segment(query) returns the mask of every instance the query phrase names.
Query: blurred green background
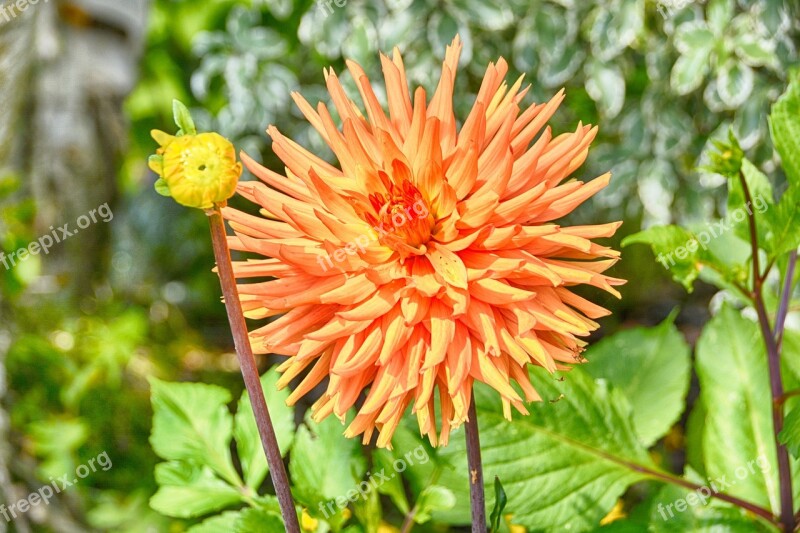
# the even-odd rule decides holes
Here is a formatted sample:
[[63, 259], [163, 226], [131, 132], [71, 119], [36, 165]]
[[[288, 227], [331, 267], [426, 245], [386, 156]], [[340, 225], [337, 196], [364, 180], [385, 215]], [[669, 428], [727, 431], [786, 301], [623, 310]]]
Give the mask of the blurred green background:
[[[146, 504], [156, 488], [152, 470], [157, 460], [148, 443], [151, 417], [148, 376], [220, 384], [238, 396], [242, 387], [215, 276], [205, 217], [154, 193], [145, 158], [154, 150], [150, 129], [172, 130], [172, 98], [189, 103], [200, 130], [216, 130], [275, 170], [280, 169], [264, 130], [270, 124], [325, 157], [332, 157], [291, 102], [290, 91], [299, 91], [311, 102], [327, 99], [321, 70], [329, 65], [341, 72], [345, 57], [359, 61], [380, 91], [378, 51], [402, 50], [411, 83], [433, 89], [446, 44], [459, 32], [465, 44], [456, 95], [457, 116], [466, 116], [487, 63], [503, 55], [511, 65], [510, 79], [524, 72], [532, 87], [527, 100], [543, 101], [565, 86], [568, 96], [551, 123], [556, 133], [574, 129], [578, 121], [600, 125], [600, 133], [578, 179], [613, 171], [612, 185], [572, 216], [572, 223], [626, 221], [617, 239], [653, 224], [698, 222], [720, 214], [724, 197], [721, 177], [696, 171], [713, 139], [735, 132], [748, 156], [768, 172], [776, 168], [765, 115], [784, 88], [788, 69], [798, 64], [799, 6], [790, 0], [682, 2], [639, 0], [348, 0], [339, 4], [301, 0], [243, 0], [67, 1], [49, 0], [0, 25], [0, 247], [7, 255], [85, 213], [107, 203], [114, 219], [96, 222], [49, 251], [0, 270], [0, 500], [12, 501], [107, 450], [115, 467], [98, 471], [46, 506], [9, 524], [0, 519], [0, 531], [184, 531], [189, 522], [161, 517]], [[599, 334], [609, 334], [625, 324], [655, 324], [681, 305], [678, 325], [690, 338], [705, 319], [711, 288], [685, 294], [642, 246], [626, 250], [613, 275], [635, 281], [622, 288], [623, 300], [601, 297], [597, 302], [616, 311]]]

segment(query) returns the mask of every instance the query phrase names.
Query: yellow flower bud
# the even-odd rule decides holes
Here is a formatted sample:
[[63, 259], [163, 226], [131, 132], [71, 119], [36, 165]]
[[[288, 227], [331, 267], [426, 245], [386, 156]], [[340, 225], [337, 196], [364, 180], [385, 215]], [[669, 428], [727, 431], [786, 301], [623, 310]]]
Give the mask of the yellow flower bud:
[[304, 531], [313, 532], [317, 530], [319, 522], [318, 520], [310, 516], [310, 515], [306, 509], [303, 509], [301, 517], [301, 526]]
[[170, 195], [180, 204], [190, 207], [207, 209], [224, 202], [232, 196], [242, 172], [242, 165], [237, 161], [235, 148], [228, 140], [216, 133], [205, 133], [175, 137], [156, 130], [151, 133], [160, 146], [155, 157], [150, 159], [150, 167], [164, 180]]

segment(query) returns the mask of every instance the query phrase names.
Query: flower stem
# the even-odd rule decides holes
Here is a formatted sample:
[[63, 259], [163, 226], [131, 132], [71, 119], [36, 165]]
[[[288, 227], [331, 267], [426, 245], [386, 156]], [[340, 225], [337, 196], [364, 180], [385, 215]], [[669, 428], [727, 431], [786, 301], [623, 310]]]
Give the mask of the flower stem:
[[465, 425], [467, 454], [470, 479], [470, 491], [472, 526], [472, 533], [486, 533], [487, 529], [486, 516], [486, 509], [479, 435], [475, 396], [473, 392], [468, 413], [468, 419]]
[[[758, 237], [755, 216], [753, 210], [748, 210], [748, 217], [752, 258], [753, 276], [753, 298], [763, 339], [765, 343], [767, 354], [772, 400], [772, 414], [774, 441], [776, 448], [779, 478], [780, 496], [780, 522], [785, 532], [792, 532], [795, 526], [791, 474], [788, 452], [785, 446], [780, 443], [779, 435], [783, 428], [784, 421], [782, 399], [784, 394], [780, 368], [780, 347], [776, 338], [776, 333], [782, 332], [782, 324], [776, 322], [775, 333], [771, 328], [763, 296], [764, 283], [768, 270], [762, 276], [759, 266], [759, 252]], [[740, 169], [739, 177], [747, 205], [753, 205], [751, 193], [744, 175]], [[789, 303], [781, 301], [781, 308]]]
[[236, 350], [263, 447], [287, 532], [292, 533], [300, 533], [298, 520], [285, 468], [282, 459], [261, 384], [255, 358], [250, 343], [245, 321], [241, 307], [232, 266], [225, 228], [219, 205], [205, 212], [209, 218], [213, 248], [223, 295]]

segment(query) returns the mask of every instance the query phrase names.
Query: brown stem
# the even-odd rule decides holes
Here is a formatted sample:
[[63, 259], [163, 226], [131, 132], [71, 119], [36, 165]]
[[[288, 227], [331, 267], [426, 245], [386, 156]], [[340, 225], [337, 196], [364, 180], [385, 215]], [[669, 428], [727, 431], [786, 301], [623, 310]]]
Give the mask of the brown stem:
[[773, 523], [778, 523], [778, 518], [773, 515], [770, 510], [761, 507], [757, 505], [719, 491], [713, 491], [708, 487], [693, 483], [676, 475], [629, 461], [597, 449], [592, 449], [592, 452], [611, 462], [656, 480], [684, 487], [693, 490], [698, 491], [702, 489], [711, 492], [710, 497], [724, 501], [745, 509]]
[[[785, 446], [780, 443], [779, 434], [782, 430], [784, 421], [783, 410], [780, 400], [783, 396], [783, 387], [780, 370], [780, 349], [769, 323], [769, 319], [763, 297], [763, 284], [766, 272], [762, 278], [759, 266], [759, 248], [755, 216], [752, 209], [748, 209], [748, 214], [753, 270], [753, 289], [755, 306], [761, 331], [766, 347], [772, 399], [772, 410], [773, 432], [778, 464], [781, 508], [780, 509], [780, 521], [785, 532], [793, 532], [795, 523], [794, 517], [791, 475], [788, 452]], [[752, 197], [743, 172], [739, 171], [739, 177], [747, 205], [753, 206]]]
[[472, 526], [472, 533], [487, 533], [486, 510], [480, 444], [476, 406], [476, 399], [473, 391], [468, 414], [468, 419], [465, 425], [467, 453], [470, 482], [470, 491]]
[[[627, 466], [633, 470], [638, 471], [655, 479], [674, 484], [694, 491], [698, 491], [704, 489], [708, 490], [710, 488], [689, 481], [683, 478], [664, 472], [647, 468], [637, 464], [631, 463]], [[777, 523], [777, 518], [768, 510], [757, 505], [725, 493], [712, 491], [710, 496], [717, 499], [724, 501], [745, 509], [773, 523]]]
[[270, 473], [276, 492], [287, 533], [299, 533], [300, 529], [288, 479], [278, 445], [261, 384], [255, 358], [250, 343], [245, 321], [241, 307], [232, 266], [225, 227], [219, 205], [206, 212], [209, 218], [213, 248], [217, 265], [219, 277], [229, 321], [244, 380], [249, 396], [264, 451], [266, 455]]
[[407, 514], [401, 528], [401, 533], [410, 533], [415, 523], [414, 519], [416, 514], [416, 506]]

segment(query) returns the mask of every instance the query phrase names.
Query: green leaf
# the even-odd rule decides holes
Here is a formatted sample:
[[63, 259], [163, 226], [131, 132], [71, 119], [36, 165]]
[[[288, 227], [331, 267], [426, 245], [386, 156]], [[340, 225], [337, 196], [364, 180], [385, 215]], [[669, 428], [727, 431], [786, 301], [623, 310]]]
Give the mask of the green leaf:
[[156, 479], [161, 486], [150, 500], [150, 506], [155, 510], [164, 515], [180, 518], [190, 518], [202, 516], [240, 502], [242, 497], [240, 491], [216, 477], [208, 467], [199, 467], [176, 461], [156, 465]]
[[299, 427], [294, 441], [289, 468], [294, 485], [293, 492], [296, 499], [307, 507], [312, 514], [317, 513], [320, 503], [335, 503], [334, 507], [342, 508], [347, 504], [339, 505], [351, 498], [353, 502], [358, 496], [357, 487], [366, 471], [367, 463], [361, 452], [361, 445], [357, 439], [346, 439], [343, 435], [343, 425], [334, 417], [329, 417], [319, 423], [314, 422], [308, 414], [304, 425]]
[[176, 99], [173, 102], [173, 114], [174, 122], [184, 135], [196, 135], [197, 133], [194, 122], [188, 109], [183, 103]]
[[[753, 206], [754, 210], [760, 209], [765, 210], [774, 203], [773, 189], [768, 177], [764, 174], [752, 163], [748, 159], [744, 158], [741, 163], [741, 171], [744, 177], [754, 204]], [[743, 207], [747, 208], [746, 202], [740, 179], [735, 179], [730, 182], [730, 190], [728, 200], [728, 211], [730, 212]], [[756, 200], [760, 197], [760, 201]]]
[[625, 99], [626, 84], [621, 70], [615, 64], [604, 64], [598, 61], [590, 60], [585, 67], [586, 78], [585, 85], [587, 93], [596, 102], [601, 113], [607, 118], [615, 118], [622, 109]]
[[[532, 382], [544, 401], [528, 405], [530, 416], [515, 415], [511, 422], [505, 419], [502, 406], [495, 392], [484, 386], [476, 386], [476, 393], [484, 471], [501, 477], [508, 499], [507, 512], [514, 516], [514, 522], [537, 531], [583, 531], [595, 527], [630, 485], [647, 478], [637, 468], [655, 468], [645, 448], [640, 443], [631, 424], [631, 408], [621, 391], [609, 388], [604, 381], [595, 381], [578, 367], [558, 379], [539, 367], [531, 371]], [[439, 482], [456, 492], [459, 502], [469, 502], [464, 438], [454, 433], [448, 446], [440, 451], [440, 455], [454, 466], [447, 479], [443, 474]], [[465, 514], [437, 513], [437, 518], [463, 524]]]
[[669, 270], [674, 280], [682, 284], [691, 293], [694, 281], [698, 276], [699, 247], [695, 235], [680, 226], [670, 225], [668, 226], [654, 226], [625, 238], [622, 242], [622, 247], [638, 243], [650, 245], [660, 264], [665, 268]]
[[[238, 455], [241, 461], [246, 484], [253, 489], [258, 488], [263, 481], [268, 471], [268, 467], [248, 395], [246, 390], [241, 397], [235, 418], [234, 433]], [[276, 385], [280, 375], [273, 369], [261, 376], [261, 384], [264, 391], [271, 418], [282, 457], [288, 452], [293, 442], [295, 430], [294, 417], [294, 408], [285, 404], [289, 394], [288, 388], [278, 392]]]
[[788, 447], [787, 448], [794, 457], [800, 457], [800, 405], [797, 405], [786, 415], [783, 429], [779, 435], [780, 442]]
[[590, 362], [581, 367], [596, 379], [605, 379], [614, 387], [622, 391], [630, 402], [633, 410], [633, 425], [644, 447], [649, 447], [659, 438], [666, 434], [683, 412], [690, 379], [690, 348], [675, 326], [674, 313], [658, 326], [650, 328], [639, 327], [622, 331], [593, 344], [584, 355]]
[[701, 398], [697, 398], [687, 419], [684, 436], [686, 459], [686, 465], [704, 476], [706, 475], [703, 456], [703, 434], [705, 423], [706, 412]]
[[154, 188], [159, 195], [167, 197], [171, 197], [171, 193], [168, 186], [166, 181], [162, 178], [158, 178], [154, 184]]
[[506, 2], [498, 0], [456, 0], [452, 3], [458, 10], [462, 12], [465, 19], [473, 21], [487, 30], [494, 31], [498, 31], [504, 29], [514, 22], [515, 18], [513, 13]]
[[[388, 480], [384, 480], [378, 487], [379, 492], [388, 496], [399, 510], [404, 514], [408, 514], [410, 508], [401, 476], [391, 475]], [[388, 450], [382, 449], [377, 449], [373, 451], [372, 458], [374, 466], [374, 471], [383, 473], [393, 471], [393, 465], [394, 459], [392, 455]]]
[[428, 522], [436, 511], [445, 511], [453, 508], [456, 503], [456, 496], [449, 488], [438, 485], [431, 485], [424, 489], [420, 495], [416, 503], [416, 512], [414, 518], [415, 522], [421, 524]]
[[360, 525], [362, 525], [365, 531], [379, 531], [383, 516], [379, 493], [374, 490], [370, 490], [364, 497], [355, 501], [352, 506], [354, 515]]
[[746, 319], [736, 310], [725, 304], [720, 311], [704, 328], [697, 345], [696, 362], [701, 391], [701, 400], [706, 409], [705, 424], [703, 430], [703, 454], [707, 475], [712, 481], [723, 478], [735, 482], [724, 491], [777, 512], [779, 508], [779, 492], [772, 429], [770, 387], [764, 345], [755, 322]]
[[709, 69], [709, 58], [707, 53], [702, 51], [692, 50], [691, 52], [681, 55], [676, 61], [672, 69], [670, 77], [670, 85], [675, 92], [680, 95], [686, 95], [697, 89], [702, 83]]
[[738, 107], [746, 101], [752, 92], [754, 84], [754, 75], [752, 69], [745, 64], [734, 59], [728, 59], [717, 72], [717, 91], [719, 96], [722, 101], [728, 108], [733, 109]]
[[280, 516], [274, 515], [276, 514], [261, 509], [249, 508], [241, 512], [231, 532], [232, 533], [285, 533], [286, 529]]
[[785, 192], [776, 206], [768, 212], [770, 233], [767, 239], [766, 246], [771, 258], [779, 256], [796, 249], [800, 246], [800, 185], [789, 189]]
[[759, 35], [748, 32], [743, 32], [736, 36], [734, 41], [735, 51], [744, 63], [752, 67], [770, 66], [774, 67], [780, 64], [775, 53], [775, 45], [774, 41], [761, 38]]
[[677, 531], [690, 531], [694, 533], [748, 533], [773, 532], [774, 530], [755, 518], [750, 516], [742, 509], [723, 502], [709, 499], [705, 494], [668, 484], [661, 489], [652, 504], [648, 533], [673, 533]]
[[493, 533], [498, 533], [500, 529], [500, 525], [503, 511], [507, 503], [507, 496], [503, 488], [499, 478], [495, 476], [494, 486], [495, 496], [495, 501], [493, 509], [490, 516], [490, 531]]
[[754, 213], [756, 218], [756, 227], [760, 244], [764, 245], [768, 244], [770, 231], [775, 214], [771, 208], [774, 204], [773, 191], [770, 181], [758, 168], [745, 158], [741, 163], [741, 172], [744, 176], [752, 199], [752, 204], [747, 203], [739, 176], [728, 181], [729, 189], [726, 218], [730, 224], [734, 227], [736, 235], [749, 243], [750, 239], [749, 213]]
[[675, 33], [675, 48], [682, 54], [709, 53], [714, 46], [716, 41], [715, 36], [703, 21], [692, 21], [681, 24], [677, 29]]
[[800, 71], [793, 75], [785, 92], [773, 105], [769, 119], [770, 129], [773, 142], [781, 158], [783, 167], [791, 187], [800, 187]]
[[156, 454], [164, 459], [183, 461], [208, 465], [225, 480], [234, 485], [238, 485], [239, 477], [232, 464], [229, 446], [232, 430], [232, 418], [226, 406], [231, 399], [230, 392], [218, 386], [193, 383], [169, 383], [150, 377], [151, 391], [151, 398], [154, 414], [150, 442]]
[[733, 0], [710, 0], [706, 12], [706, 18], [709, 28], [717, 35], [721, 35], [726, 29], [733, 18], [734, 8], [734, 4]]
[[207, 519], [201, 523], [193, 526], [187, 530], [187, 533], [230, 533], [234, 528], [240, 512], [229, 511]]

